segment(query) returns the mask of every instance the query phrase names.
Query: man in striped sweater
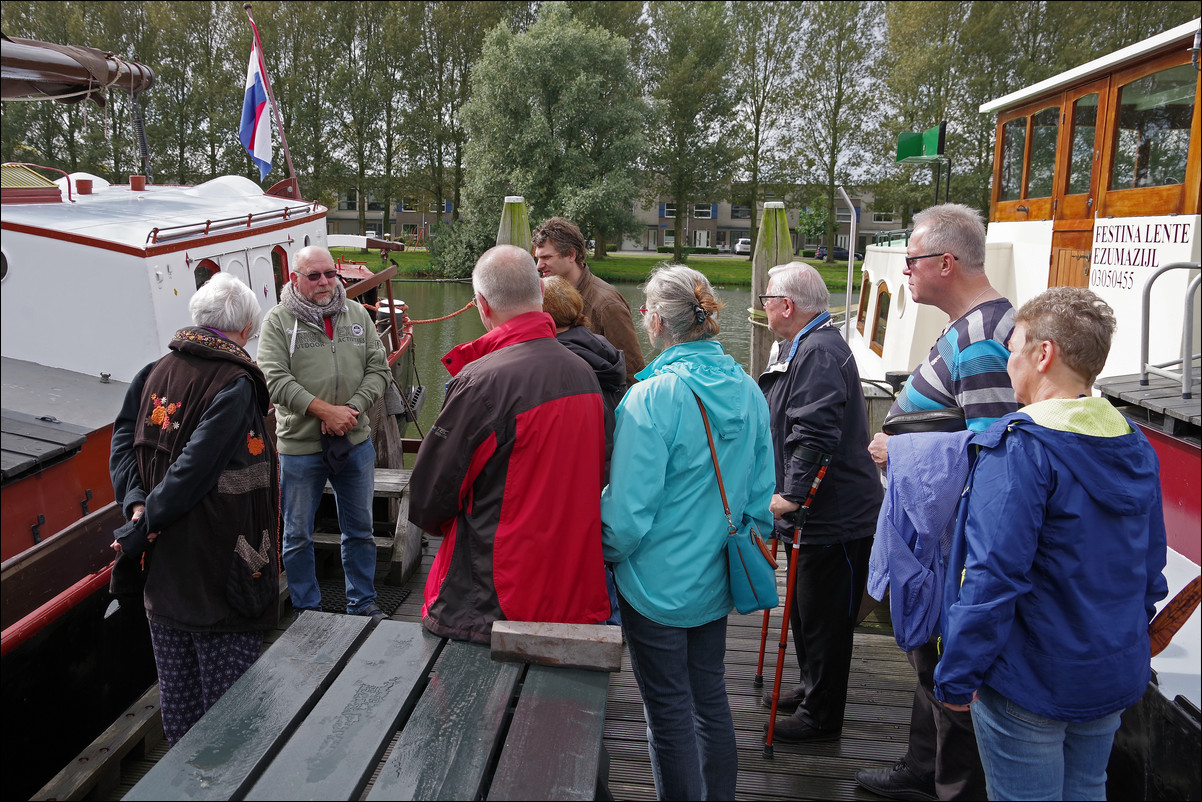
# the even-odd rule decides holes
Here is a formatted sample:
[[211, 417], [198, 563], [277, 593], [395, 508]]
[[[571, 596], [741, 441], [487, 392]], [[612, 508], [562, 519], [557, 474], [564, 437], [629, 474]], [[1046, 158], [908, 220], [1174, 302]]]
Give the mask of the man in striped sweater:
[[[1017, 409], [1006, 367], [1009, 355], [1008, 342], [1013, 328], [1014, 310], [1011, 303], [994, 288], [985, 273], [985, 226], [978, 211], [960, 204], [941, 204], [916, 214], [906, 256], [909, 295], [916, 302], [935, 306], [947, 314], [951, 322], [902, 389], [888, 417], [921, 410], [962, 408], [968, 430], [983, 431], [996, 419]], [[907, 753], [892, 769], [859, 770], [856, 781], [869, 790], [891, 799], [985, 799], [985, 784], [970, 713], [944, 709], [934, 698], [933, 674], [940, 657], [934, 640], [906, 654], [918, 674]], [[868, 448], [881, 470], [888, 468], [887, 436], [878, 432]]]

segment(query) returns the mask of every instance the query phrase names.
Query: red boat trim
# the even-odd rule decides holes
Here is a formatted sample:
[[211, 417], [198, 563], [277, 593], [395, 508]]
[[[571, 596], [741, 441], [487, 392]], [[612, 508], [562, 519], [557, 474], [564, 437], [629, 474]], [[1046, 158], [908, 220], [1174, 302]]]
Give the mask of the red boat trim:
[[61, 617], [78, 604], [101, 588], [107, 587], [110, 581], [112, 567], [111, 563], [102, 570], [80, 580], [54, 598], [5, 629], [0, 637], [0, 657], [6, 656], [12, 650], [24, 643]]

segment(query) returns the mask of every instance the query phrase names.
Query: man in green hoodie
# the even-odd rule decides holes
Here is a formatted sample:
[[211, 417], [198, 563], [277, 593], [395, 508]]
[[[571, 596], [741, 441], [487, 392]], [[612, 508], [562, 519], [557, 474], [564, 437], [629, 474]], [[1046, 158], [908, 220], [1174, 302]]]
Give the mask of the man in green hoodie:
[[276, 410], [276, 431], [280, 462], [284, 527], [282, 556], [294, 609], [319, 610], [322, 598], [316, 577], [312, 536], [317, 508], [328, 479], [334, 491], [340, 528], [348, 614], [371, 616], [375, 621], [386, 617], [376, 603], [374, 580], [376, 549], [372, 532], [375, 457], [367, 411], [381, 397], [391, 379], [385, 352], [370, 315], [358, 302], [348, 302], [331, 254], [324, 248], [309, 245], [296, 254], [290, 280], [281, 291], [281, 303], [267, 313], [257, 354]]

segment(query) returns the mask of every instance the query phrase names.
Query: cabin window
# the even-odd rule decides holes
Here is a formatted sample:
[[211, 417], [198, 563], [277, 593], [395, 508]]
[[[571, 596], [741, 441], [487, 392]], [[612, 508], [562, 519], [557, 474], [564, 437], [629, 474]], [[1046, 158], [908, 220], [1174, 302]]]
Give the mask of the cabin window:
[[1052, 196], [1056, 146], [1060, 113], [1059, 107], [1049, 107], [1039, 111], [1032, 116], [1030, 159], [1026, 197], [1033, 199]]
[[274, 279], [276, 294], [278, 300], [284, 285], [289, 279], [289, 271], [287, 253], [281, 246], [276, 246], [271, 252]]
[[1099, 98], [1098, 93], [1092, 93], [1077, 99], [1073, 105], [1071, 121], [1071, 149], [1067, 193], [1072, 194], [1084, 194], [1090, 191], [1092, 172], [1092, 167]]
[[862, 274], [861, 279], [861, 288], [857, 316], [857, 329], [862, 336], [864, 332], [864, 327], [870, 296], [869, 294], [871, 286], [867, 275]]
[[204, 285], [211, 277], [220, 271], [219, 265], [211, 259], [202, 259], [195, 269], [194, 274], [195, 284], [197, 289]]
[[879, 286], [870, 347], [878, 355], [882, 354], [886, 331], [891, 295], [883, 281]]
[[999, 200], [1004, 201], [1019, 200], [1022, 196], [1022, 184], [1023, 164], [1026, 141], [1027, 117], [1019, 117], [1005, 123], [1002, 132], [1003, 139], [1002, 150]]
[[1129, 83], [1119, 89], [1115, 152], [1110, 183], [1112, 190], [1182, 184], [1184, 179], [1189, 147], [1190, 129], [1197, 78], [1195, 69], [1189, 63], [1157, 72]]

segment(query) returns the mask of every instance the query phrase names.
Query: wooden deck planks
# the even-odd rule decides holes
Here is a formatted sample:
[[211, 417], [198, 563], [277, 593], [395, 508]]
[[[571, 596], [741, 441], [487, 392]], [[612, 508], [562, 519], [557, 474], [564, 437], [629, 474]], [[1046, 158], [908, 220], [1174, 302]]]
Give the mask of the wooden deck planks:
[[[847, 800], [881, 800], [855, 784], [855, 773], [862, 768], [888, 768], [905, 753], [915, 678], [915, 674], [886, 626], [874, 624], [871, 618], [856, 630], [844, 734], [840, 741], [822, 744], [774, 744], [774, 759], [762, 758], [763, 730], [769, 711], [758, 703], [763, 689], [753, 687], [759, 650], [762, 616], [731, 614], [728, 631], [727, 684], [736, 730], [740, 765], [736, 796], [740, 800], [808, 799]], [[616, 800], [654, 800], [656, 796], [650, 767], [641, 700], [630, 666], [628, 653], [623, 656], [623, 670], [610, 675], [603, 744], [610, 757], [609, 790]], [[393, 615], [396, 620], [419, 621], [425, 578], [441, 539], [431, 536], [421, 567], [405, 586], [415, 590]], [[770, 689], [779, 649], [780, 610], [771, 616], [763, 681]], [[791, 644], [786, 648], [786, 672], [782, 683], [798, 674]]]

